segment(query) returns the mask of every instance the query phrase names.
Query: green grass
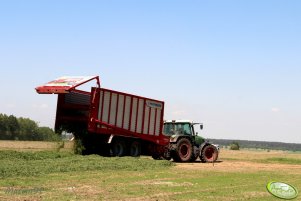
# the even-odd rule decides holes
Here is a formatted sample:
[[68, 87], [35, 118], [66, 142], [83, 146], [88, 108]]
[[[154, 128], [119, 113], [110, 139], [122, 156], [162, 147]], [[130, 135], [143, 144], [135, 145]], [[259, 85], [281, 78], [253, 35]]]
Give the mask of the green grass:
[[278, 157], [276, 158], [270, 158], [262, 160], [258, 160], [261, 162], [266, 163], [273, 163], [286, 164], [290, 164], [301, 165], [301, 159], [288, 158]]
[[262, 159], [250, 159], [246, 158], [242, 159], [234, 158], [226, 157], [228, 158], [224, 158], [224, 160], [231, 161], [245, 161], [261, 163], [269, 163], [284, 164], [288, 164], [301, 165], [301, 159], [297, 158], [296, 159], [294, 158], [275, 157], [273, 157]]
[[92, 155], [86, 156], [76, 155], [66, 152], [43, 151], [39, 152], [28, 152], [6, 151], [0, 151], [0, 179], [17, 176], [33, 176], [53, 173], [57, 173], [83, 171], [90, 171], [97, 170], [106, 171], [125, 170], [138, 171], [150, 169], [156, 169], [173, 165], [171, 162], [163, 160], [159, 161], [152, 160], [144, 158], [122, 157], [103, 157], [96, 155]]
[[231, 158], [227, 158], [224, 160], [231, 161], [247, 161], [261, 163], [269, 163], [286, 164], [290, 164], [301, 165], [301, 159], [285, 158], [279, 157], [275, 158], [271, 157], [273, 158], [263, 159], [243, 159]]
[[[215, 165], [199, 163], [191, 164], [192, 167], [203, 167], [199, 169], [180, 167], [184, 164], [177, 164], [163, 160], [153, 160], [148, 157], [133, 158], [131, 157], [102, 157], [97, 155], [81, 156], [66, 152], [45, 151], [39, 152], [0, 151], [0, 200], [74, 200], [195, 200], [202, 200], [206, 201], [217, 200], [262, 200], [269, 201], [278, 200], [266, 191], [266, 184], [270, 181], [282, 181], [294, 185], [297, 189], [301, 190], [301, 171], [297, 169], [293, 171], [286, 169], [278, 169], [259, 171], [254, 170], [250, 172], [248, 167], [243, 168], [236, 171], [230, 168], [225, 170], [217, 169], [218, 166], [232, 161], [224, 160], [224, 162]], [[300, 164], [299, 158], [295, 160], [287, 159], [282, 158], [266, 158], [261, 160], [260, 163]], [[252, 156], [251, 163], [255, 162]]]

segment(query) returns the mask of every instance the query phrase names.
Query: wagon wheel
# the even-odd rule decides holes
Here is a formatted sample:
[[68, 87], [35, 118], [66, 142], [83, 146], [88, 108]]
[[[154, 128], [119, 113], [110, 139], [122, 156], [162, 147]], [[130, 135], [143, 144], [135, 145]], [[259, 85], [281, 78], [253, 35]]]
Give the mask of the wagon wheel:
[[139, 141], [133, 141], [130, 146], [130, 155], [134, 157], [137, 157], [141, 155], [141, 145]]
[[126, 155], [126, 146], [125, 142], [120, 140], [115, 140], [117, 141], [113, 142], [112, 147], [112, 152], [114, 156], [120, 156], [118, 157]]

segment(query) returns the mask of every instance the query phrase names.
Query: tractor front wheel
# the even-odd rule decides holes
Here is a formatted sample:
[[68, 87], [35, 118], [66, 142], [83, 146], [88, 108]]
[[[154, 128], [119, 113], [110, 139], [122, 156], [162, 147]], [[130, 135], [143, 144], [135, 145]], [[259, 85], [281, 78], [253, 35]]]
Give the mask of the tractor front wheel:
[[217, 160], [218, 156], [218, 152], [217, 148], [213, 145], [208, 145], [204, 147], [201, 154], [200, 158], [202, 162], [215, 162]]

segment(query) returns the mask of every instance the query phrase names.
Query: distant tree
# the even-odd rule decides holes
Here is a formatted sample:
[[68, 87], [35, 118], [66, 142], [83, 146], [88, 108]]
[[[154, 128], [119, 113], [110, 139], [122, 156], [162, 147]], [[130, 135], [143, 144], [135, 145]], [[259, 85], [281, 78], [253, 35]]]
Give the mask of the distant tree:
[[277, 142], [259, 141], [240, 140], [218, 139], [208, 139], [215, 144], [218, 144], [222, 146], [226, 146], [228, 147], [234, 142], [232, 141], [238, 142], [240, 147], [255, 149], [261, 149], [280, 150], [299, 151], [301, 151], [301, 143], [289, 143]]
[[54, 141], [58, 141], [60, 138], [60, 136], [53, 131], [54, 130], [48, 127], [38, 127], [37, 133], [38, 139], [36, 140], [41, 140]]
[[8, 140], [12, 140], [18, 134], [19, 130], [19, 126], [18, 121], [16, 117], [12, 115], [8, 116], [4, 114], [0, 114], [0, 139]]
[[38, 124], [32, 120], [28, 118], [24, 118], [20, 117], [18, 120], [20, 127], [20, 132], [19, 139], [22, 140], [37, 140], [37, 138]]
[[28, 118], [24, 118], [22, 117], [18, 118], [12, 115], [8, 116], [5, 114], [1, 114], [0, 112], [0, 140], [39, 140], [56, 141], [60, 140], [60, 136], [54, 132], [52, 128], [46, 127], [39, 127], [37, 122], [34, 121]]
[[18, 121], [16, 117], [12, 115], [10, 115], [7, 119], [8, 134], [9, 132], [10, 134], [10, 139], [15, 139], [15, 136], [16, 138], [20, 129]]
[[3, 114], [0, 114], [0, 139], [4, 140], [5, 138], [6, 140], [7, 128], [7, 122], [6, 124], [7, 120], [7, 115]]
[[230, 150], [239, 150], [240, 148], [240, 146], [238, 142], [232, 142], [232, 144], [230, 144]]

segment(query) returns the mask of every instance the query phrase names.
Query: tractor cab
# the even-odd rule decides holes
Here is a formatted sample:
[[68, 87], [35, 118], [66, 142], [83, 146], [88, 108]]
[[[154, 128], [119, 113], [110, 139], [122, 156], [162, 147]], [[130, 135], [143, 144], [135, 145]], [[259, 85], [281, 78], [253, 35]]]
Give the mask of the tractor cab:
[[203, 129], [203, 125], [200, 123], [193, 123], [192, 121], [188, 120], [168, 120], [164, 121], [164, 129], [163, 131], [164, 135], [168, 136], [177, 135], [196, 135], [194, 127], [196, 125], [200, 125], [200, 129]]
[[195, 143], [199, 145], [203, 143], [205, 141], [204, 138], [200, 137], [196, 131], [195, 133], [196, 127], [198, 124], [200, 126], [199, 129], [203, 130], [203, 124], [201, 123], [194, 123], [193, 121], [187, 120], [165, 120], [164, 123], [163, 134], [167, 136], [170, 136], [170, 141], [173, 142], [177, 141], [178, 137], [182, 136], [186, 136], [192, 139]]

